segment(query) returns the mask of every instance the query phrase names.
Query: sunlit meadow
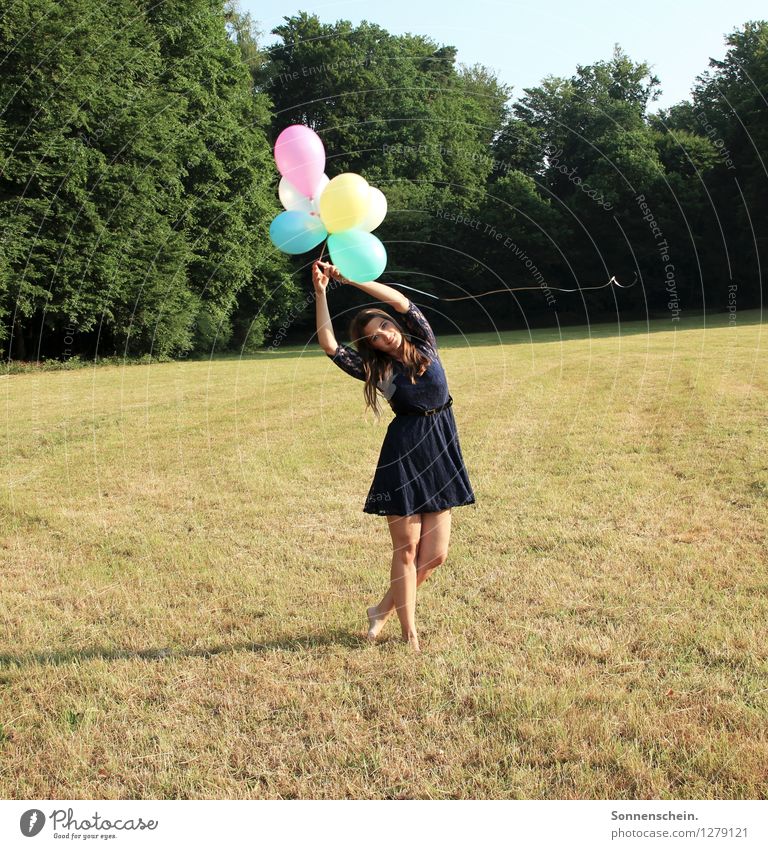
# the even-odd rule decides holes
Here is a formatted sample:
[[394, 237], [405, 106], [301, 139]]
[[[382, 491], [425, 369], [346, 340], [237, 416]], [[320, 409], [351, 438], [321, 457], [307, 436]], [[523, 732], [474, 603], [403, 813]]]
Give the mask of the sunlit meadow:
[[763, 798], [768, 794], [768, 482], [765, 341], [759, 312], [729, 316], [439, 338], [463, 452], [478, 504], [454, 509], [450, 557], [418, 591], [417, 619], [423, 654], [409, 652], [393, 616], [376, 647], [364, 643], [365, 607], [380, 599], [388, 583], [391, 546], [386, 519], [361, 512], [387, 423], [363, 412], [362, 384], [339, 371], [319, 349], [290, 348], [239, 358], [5, 375], [0, 380], [6, 403], [2, 517], [3, 570], [0, 729], [0, 795], [4, 798]]

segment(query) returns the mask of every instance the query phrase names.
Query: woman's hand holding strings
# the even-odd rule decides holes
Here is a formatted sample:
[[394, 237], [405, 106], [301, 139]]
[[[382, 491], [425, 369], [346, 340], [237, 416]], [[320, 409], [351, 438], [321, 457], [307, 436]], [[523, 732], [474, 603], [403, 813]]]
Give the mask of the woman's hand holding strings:
[[316, 261], [312, 264], [312, 280], [316, 294], [325, 294], [329, 280], [329, 276], [321, 266], [326, 264]]
[[328, 277], [332, 278], [344, 284], [350, 284], [349, 280], [343, 276], [336, 266], [330, 263], [318, 261], [318, 265], [323, 269], [323, 273]]

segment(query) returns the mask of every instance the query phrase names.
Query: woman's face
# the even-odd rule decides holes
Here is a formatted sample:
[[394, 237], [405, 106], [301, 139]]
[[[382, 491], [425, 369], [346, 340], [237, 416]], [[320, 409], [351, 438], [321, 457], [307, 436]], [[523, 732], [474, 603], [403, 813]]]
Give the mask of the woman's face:
[[371, 319], [364, 328], [364, 332], [368, 340], [372, 347], [391, 356], [395, 356], [402, 345], [403, 339], [402, 335], [391, 321], [383, 317], [378, 316]]

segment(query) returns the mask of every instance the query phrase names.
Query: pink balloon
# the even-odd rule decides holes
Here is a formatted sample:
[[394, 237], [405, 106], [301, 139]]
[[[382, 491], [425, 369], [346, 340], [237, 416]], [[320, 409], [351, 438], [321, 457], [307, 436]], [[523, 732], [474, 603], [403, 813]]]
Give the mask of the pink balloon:
[[279, 135], [275, 143], [274, 154], [277, 167], [280, 173], [305, 196], [311, 197], [322, 177], [325, 169], [325, 150], [321, 139], [311, 128], [298, 124], [285, 128]]

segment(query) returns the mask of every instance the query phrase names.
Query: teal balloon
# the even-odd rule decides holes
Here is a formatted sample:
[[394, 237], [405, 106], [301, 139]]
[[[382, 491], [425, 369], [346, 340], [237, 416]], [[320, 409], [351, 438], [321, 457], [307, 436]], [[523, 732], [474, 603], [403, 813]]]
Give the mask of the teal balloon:
[[314, 248], [329, 235], [318, 215], [313, 215], [307, 212], [294, 210], [282, 212], [275, 217], [270, 225], [269, 233], [272, 243], [280, 250], [289, 254], [302, 254]]
[[365, 282], [377, 279], [384, 271], [387, 261], [386, 249], [379, 239], [372, 233], [353, 228], [331, 234], [328, 238], [328, 249], [333, 263], [339, 270], [343, 276], [355, 282]]

